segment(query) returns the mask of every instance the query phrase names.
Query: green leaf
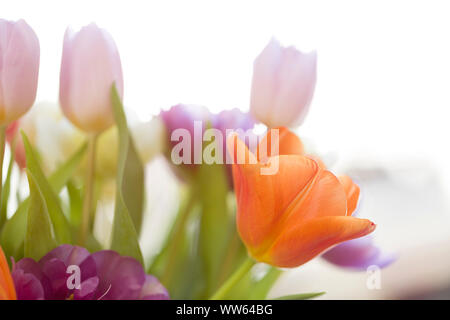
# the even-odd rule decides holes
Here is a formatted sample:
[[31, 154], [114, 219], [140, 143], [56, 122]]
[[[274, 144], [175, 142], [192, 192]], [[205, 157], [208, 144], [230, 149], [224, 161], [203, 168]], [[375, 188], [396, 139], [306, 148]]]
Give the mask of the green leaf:
[[67, 184], [67, 189], [69, 197], [70, 207], [70, 211], [69, 216], [71, 224], [73, 227], [77, 228], [79, 227], [81, 223], [82, 207], [82, 198], [80, 190], [76, 187], [72, 180], [69, 180]]
[[27, 221], [27, 217], [29, 205], [29, 197], [18, 206], [18, 207], [15, 213], [5, 224], [2, 231], [1, 238], [1, 244], [6, 256], [9, 257], [14, 257], [17, 261], [23, 257], [23, 252], [24, 240], [26, 232]]
[[11, 176], [12, 169], [14, 161], [14, 153], [15, 152], [11, 151], [11, 154], [6, 177], [5, 182], [2, 189], [0, 207], [0, 231], [7, 218], [7, 209], [10, 192]]
[[123, 193], [124, 181], [129, 179], [125, 177], [127, 162], [130, 157], [130, 149], [133, 148], [132, 140], [128, 129], [126, 119], [121, 101], [114, 84], [111, 93], [111, 98], [115, 120], [118, 128], [119, 142], [117, 177], [116, 181], [117, 185], [115, 204], [114, 221], [113, 225], [111, 249], [116, 251], [122, 255], [130, 256], [138, 260], [143, 264], [143, 259], [139, 244], [138, 237], [135, 226], [129, 212]]
[[262, 279], [251, 285], [249, 294], [249, 298], [255, 300], [266, 299], [269, 292], [282, 273], [282, 270], [271, 266], [269, 270], [266, 274]]
[[29, 257], [37, 261], [47, 253], [56, 247], [57, 243], [54, 237], [49, 213], [42, 193], [33, 174], [27, 169], [28, 178], [30, 190], [30, 199], [24, 248], [25, 257]]
[[205, 297], [210, 295], [219, 287], [218, 283], [230, 240], [231, 230], [233, 228], [231, 216], [228, 212], [227, 198], [229, 190], [228, 182], [224, 165], [211, 164], [199, 165], [197, 179], [202, 209], [200, 225], [199, 244], [200, 254], [204, 265], [207, 287]]
[[24, 132], [21, 132], [26, 154], [27, 167], [27, 171], [31, 173], [44, 199], [46, 208], [47, 208], [53, 225], [56, 238], [59, 244], [67, 244], [71, 243], [71, 231], [70, 226], [66, 218], [60, 205], [59, 199], [48, 181], [39, 165], [38, 161], [29, 141]]
[[[1, 244], [6, 256], [9, 257], [15, 257], [16, 261], [22, 258], [23, 256], [24, 241], [27, 227], [27, 218], [29, 203], [29, 197], [20, 203], [14, 215], [5, 224], [1, 236]], [[60, 167], [50, 176], [48, 180], [55, 193], [59, 193], [77, 168], [83, 157], [87, 147], [85, 143]]]
[[[196, 193], [191, 188], [179, 196], [183, 199], [178, 209], [178, 212], [175, 220], [165, 239], [164, 243], [159, 253], [148, 268], [147, 273], [157, 276], [170, 293], [172, 299], [194, 299], [204, 291], [204, 274], [202, 270], [202, 263], [197, 257], [196, 253], [198, 249], [199, 209], [197, 205], [197, 200]], [[186, 278], [186, 274], [191, 275]]]
[[320, 292], [316, 293], [306, 293], [300, 294], [288, 295], [273, 299], [276, 300], [302, 300], [311, 299], [322, 295], [326, 293], [324, 292]]
[[141, 229], [144, 206], [144, 184], [145, 172], [140, 158], [137, 152], [133, 141], [129, 135], [129, 145], [127, 157], [125, 163], [125, 169], [123, 177], [123, 182], [122, 186], [123, 198], [132, 219], [137, 232], [139, 234]]
[[270, 290], [283, 272], [282, 270], [268, 265], [269, 269], [263, 277], [259, 279], [255, 279], [255, 278], [250, 272], [246, 274], [234, 288], [230, 292], [225, 299], [259, 300], [266, 299], [268, 294]]
[[87, 149], [87, 143], [84, 143], [75, 153], [50, 176], [48, 180], [53, 189], [55, 193], [59, 193], [73, 175], [75, 171], [78, 167]]

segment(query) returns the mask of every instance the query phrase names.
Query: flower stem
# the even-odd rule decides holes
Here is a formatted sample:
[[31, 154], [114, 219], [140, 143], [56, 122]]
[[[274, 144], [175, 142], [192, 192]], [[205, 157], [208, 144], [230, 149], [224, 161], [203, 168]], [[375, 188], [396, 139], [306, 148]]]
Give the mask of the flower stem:
[[219, 300], [224, 299], [230, 290], [248, 273], [255, 263], [255, 261], [248, 257], [242, 264], [228, 279], [216, 292], [210, 299], [211, 300]]
[[[5, 148], [6, 132], [6, 127], [4, 126], [0, 126], [0, 204], [2, 201], [3, 181], [3, 165]], [[0, 223], [2, 222], [1, 220]]]
[[180, 246], [180, 242], [182, 241], [184, 232], [188, 219], [193, 208], [196, 202], [195, 191], [190, 189], [187, 202], [181, 210], [179, 217], [179, 221], [177, 221], [172, 234], [173, 238], [169, 243], [167, 263], [163, 274], [161, 278], [161, 283], [168, 284], [172, 276], [173, 271], [176, 257], [177, 257], [177, 252]]
[[81, 246], [85, 246], [86, 241], [90, 225], [90, 221], [92, 208], [95, 177], [96, 148], [96, 146], [98, 135], [94, 134], [89, 136], [88, 145], [88, 158], [86, 174], [85, 183], [85, 188], [83, 204], [82, 213], [82, 219], [80, 232], [79, 239], [79, 243]]

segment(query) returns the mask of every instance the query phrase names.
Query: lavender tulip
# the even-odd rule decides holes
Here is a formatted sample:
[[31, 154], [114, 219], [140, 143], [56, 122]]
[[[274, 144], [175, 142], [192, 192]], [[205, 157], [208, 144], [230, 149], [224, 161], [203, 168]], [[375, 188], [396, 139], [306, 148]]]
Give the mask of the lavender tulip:
[[0, 126], [6, 125], [18, 119], [30, 109], [35, 100], [38, 80], [40, 53], [39, 41], [35, 33], [24, 20], [10, 21], [0, 19]]
[[379, 268], [383, 268], [389, 265], [396, 260], [396, 256], [393, 254], [383, 252], [380, 248], [375, 245], [372, 236], [364, 237], [344, 242], [331, 249], [322, 255], [322, 258], [331, 263], [340, 267], [349, 268], [363, 271], [366, 270], [369, 266], [374, 265], [378, 266]]
[[[245, 131], [254, 127], [255, 122], [251, 116], [247, 113], [243, 113], [238, 109], [226, 110], [216, 114], [211, 113], [207, 108], [200, 106], [179, 104], [166, 111], [161, 112], [160, 116], [166, 128], [167, 133], [168, 145], [172, 148], [180, 142], [177, 140], [172, 142], [172, 135], [176, 129], [184, 129], [190, 137], [190, 164], [184, 164], [176, 167], [175, 173], [183, 179], [191, 177], [196, 168], [195, 158], [202, 160], [203, 142], [203, 135], [206, 128], [219, 129], [223, 139], [222, 144], [223, 148], [220, 155], [222, 163], [226, 163], [226, 144], [225, 142], [227, 130], [235, 130], [240, 129]], [[231, 184], [231, 167], [227, 166], [229, 178]], [[165, 154], [170, 158], [172, 149]], [[180, 169], [188, 169], [186, 170], [178, 170]]]
[[60, 76], [60, 101], [63, 112], [72, 123], [84, 131], [92, 133], [99, 133], [111, 126], [114, 122], [110, 96], [111, 86], [115, 83], [120, 96], [123, 97], [123, 78], [120, 57], [116, 46], [110, 34], [93, 24], [83, 27], [80, 31], [75, 33], [68, 29], [65, 34]]
[[251, 92], [251, 112], [255, 118], [270, 127], [293, 127], [301, 124], [306, 116], [314, 91], [316, 80], [316, 52], [304, 54], [293, 47], [283, 48], [276, 40], [272, 39], [269, 43], [255, 60], [254, 64], [252, 85]]

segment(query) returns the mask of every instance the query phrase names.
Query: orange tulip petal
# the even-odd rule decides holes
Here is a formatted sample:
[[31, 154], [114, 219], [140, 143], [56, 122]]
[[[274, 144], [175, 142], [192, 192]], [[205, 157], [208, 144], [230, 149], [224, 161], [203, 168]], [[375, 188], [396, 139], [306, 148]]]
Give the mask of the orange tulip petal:
[[364, 236], [372, 232], [375, 228], [375, 224], [369, 220], [345, 216], [335, 216], [331, 217], [326, 217], [316, 218], [299, 225], [292, 225], [283, 232], [270, 249], [263, 257], [258, 257], [258, 260], [280, 267], [295, 267], [301, 265], [310, 260], [328, 248], [341, 242]]
[[327, 170], [320, 170], [313, 184], [306, 194], [300, 195], [302, 198], [295, 204], [295, 208], [292, 208], [292, 213], [289, 220], [285, 222], [288, 225], [302, 223], [302, 221], [320, 217], [333, 216], [345, 216], [347, 211], [347, 201], [345, 192], [337, 177]]
[[342, 185], [343, 186], [347, 196], [347, 216], [351, 216], [356, 209], [357, 206], [360, 193], [360, 189], [359, 186], [354, 183], [350, 177], [343, 175], [345, 176], [340, 176], [339, 179]]
[[324, 162], [319, 157], [314, 155], [309, 154], [305, 156], [317, 162], [321, 168], [326, 169], [326, 166]]
[[[302, 142], [299, 137], [288, 129], [284, 127], [278, 127], [280, 128], [270, 129], [259, 143], [257, 153], [258, 159], [262, 162], [266, 162], [270, 156], [279, 155], [304, 155], [304, 147]], [[279, 141], [278, 146], [278, 153], [274, 150], [272, 155], [272, 134], [273, 130], [278, 130], [278, 137]]]
[[0, 248], [0, 300], [16, 300], [16, 294], [13, 280], [12, 279], [8, 264], [2, 249]]
[[[269, 245], [264, 243], [269, 238], [280, 218], [291, 203], [306, 186], [310, 183], [316, 175], [319, 169], [317, 164], [312, 160], [302, 156], [277, 156], [270, 158], [268, 163], [264, 164], [250, 164], [246, 163], [240, 164], [233, 164], [233, 175], [235, 191], [238, 206], [237, 221], [238, 229], [243, 240], [247, 245], [255, 248]], [[255, 157], [236, 136], [232, 136], [227, 140], [228, 148], [236, 161], [237, 157], [235, 144], [239, 148], [245, 148], [250, 158]], [[278, 173], [271, 175], [262, 175], [260, 170], [274, 165], [278, 161]]]

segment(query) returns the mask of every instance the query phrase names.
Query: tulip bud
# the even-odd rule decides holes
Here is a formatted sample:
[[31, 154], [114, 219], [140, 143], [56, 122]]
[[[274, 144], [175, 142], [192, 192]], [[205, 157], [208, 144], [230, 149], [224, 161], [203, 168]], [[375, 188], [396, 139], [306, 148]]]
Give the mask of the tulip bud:
[[291, 127], [299, 125], [302, 123], [307, 113], [314, 91], [316, 80], [316, 52], [304, 54], [293, 47], [284, 48], [273, 38], [256, 59], [254, 65], [251, 93], [251, 112], [255, 118], [272, 128], [282, 126]]
[[23, 19], [16, 22], [0, 19], [0, 122], [0, 126], [6, 125], [19, 118], [31, 108], [36, 96], [38, 78], [40, 54], [39, 41], [35, 33]]
[[121, 98], [123, 94], [123, 79], [120, 58], [117, 48], [110, 34], [93, 24], [83, 27], [80, 31], [75, 33], [68, 29], [65, 34], [60, 76], [60, 102], [63, 112], [70, 121], [85, 132], [96, 133], [102, 132], [114, 123], [113, 114], [110, 97], [111, 87], [114, 83]]

